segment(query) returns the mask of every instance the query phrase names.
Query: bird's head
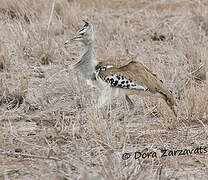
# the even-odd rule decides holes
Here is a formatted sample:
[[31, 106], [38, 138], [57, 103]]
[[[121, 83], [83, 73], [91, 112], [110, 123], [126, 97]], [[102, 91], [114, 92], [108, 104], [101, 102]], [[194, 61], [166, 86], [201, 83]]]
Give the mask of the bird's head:
[[74, 41], [79, 41], [85, 44], [86, 45], [87, 45], [93, 42], [94, 41], [94, 37], [93, 26], [92, 24], [85, 20], [82, 21], [85, 23], [77, 32], [75, 36], [71, 39], [69, 40], [71, 41], [66, 41], [65, 44], [67, 44]]

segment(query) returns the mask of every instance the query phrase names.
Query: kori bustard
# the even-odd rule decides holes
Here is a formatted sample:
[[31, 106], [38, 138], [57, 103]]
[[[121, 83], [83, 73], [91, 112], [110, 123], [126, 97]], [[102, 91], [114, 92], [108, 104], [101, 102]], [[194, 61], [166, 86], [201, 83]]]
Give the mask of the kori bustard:
[[175, 101], [171, 91], [169, 91], [166, 85], [141, 62], [136, 61], [137, 56], [128, 59], [122, 58], [110, 59], [102, 62], [98, 62], [94, 54], [93, 47], [94, 38], [93, 25], [87, 21], [83, 20], [85, 24], [70, 41], [66, 41], [65, 44], [74, 41], [79, 41], [83, 43], [85, 48], [85, 52], [79, 61], [73, 65], [74, 69], [78, 70], [87, 81], [89, 83], [96, 85], [102, 89], [101, 97], [99, 99], [99, 104], [105, 104], [106, 101], [110, 99], [112, 95], [116, 96], [120, 95], [124, 96], [129, 105], [130, 109], [134, 107], [133, 103], [128, 95], [135, 94], [145, 96], [153, 96], [158, 97], [164, 99], [167, 104], [176, 116], [177, 115], [174, 109]]

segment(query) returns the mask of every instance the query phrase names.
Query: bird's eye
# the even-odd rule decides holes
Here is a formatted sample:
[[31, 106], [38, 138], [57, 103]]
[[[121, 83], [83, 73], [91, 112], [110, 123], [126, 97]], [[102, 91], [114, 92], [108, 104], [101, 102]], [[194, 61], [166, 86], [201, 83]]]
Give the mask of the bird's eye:
[[81, 36], [85, 35], [83, 34], [85, 33], [80, 33]]

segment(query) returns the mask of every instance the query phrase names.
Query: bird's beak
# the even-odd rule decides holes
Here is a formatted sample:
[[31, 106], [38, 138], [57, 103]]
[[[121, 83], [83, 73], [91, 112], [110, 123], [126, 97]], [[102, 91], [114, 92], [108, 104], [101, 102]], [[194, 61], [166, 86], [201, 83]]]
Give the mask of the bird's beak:
[[71, 42], [74, 41], [79, 41], [83, 38], [81, 37], [83, 36], [77, 35], [70, 40]]
[[70, 40], [66, 40], [64, 43], [64, 45], [68, 45], [70, 42]]
[[64, 44], [64, 45], [68, 45], [70, 43], [74, 41], [80, 41], [82, 37], [78, 35], [76, 36], [75, 36], [69, 40], [66, 40]]

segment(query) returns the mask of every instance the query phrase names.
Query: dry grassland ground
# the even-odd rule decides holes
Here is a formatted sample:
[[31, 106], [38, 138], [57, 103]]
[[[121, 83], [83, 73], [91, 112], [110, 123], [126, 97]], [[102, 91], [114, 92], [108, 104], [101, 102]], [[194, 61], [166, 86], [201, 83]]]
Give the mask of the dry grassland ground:
[[[98, 179], [113, 180], [128, 179], [132, 180], [141, 179], [208, 179], [208, 153], [205, 153], [208, 148], [208, 86], [206, 80], [206, 73], [208, 69], [208, 2], [200, 0], [93, 0], [21, 0], [1, 0], [0, 5], [0, 179], [20, 180], [37, 179], [45, 180], [66, 179]], [[93, 23], [96, 37], [95, 48], [96, 57], [100, 60], [115, 56], [125, 55], [128, 51], [130, 55], [139, 55], [139, 60], [149, 67], [173, 92], [177, 102], [178, 121], [175, 128], [171, 128], [171, 113], [161, 101], [146, 97], [131, 96], [135, 104], [135, 111], [129, 111], [125, 103], [120, 99], [113, 99], [110, 112], [107, 107], [98, 108], [97, 103], [99, 91], [88, 86], [79, 75], [70, 70], [69, 65], [77, 61], [82, 53], [83, 48], [78, 42], [65, 47], [64, 42], [71, 37], [83, 24], [81, 20], [86, 17]], [[161, 149], [175, 150], [194, 149], [201, 147], [206, 149], [201, 152], [176, 156], [161, 157]], [[149, 152], [155, 152], [158, 157], [134, 159], [135, 151], [142, 151], [143, 157]], [[130, 153], [130, 159], [122, 160], [123, 153]]]

